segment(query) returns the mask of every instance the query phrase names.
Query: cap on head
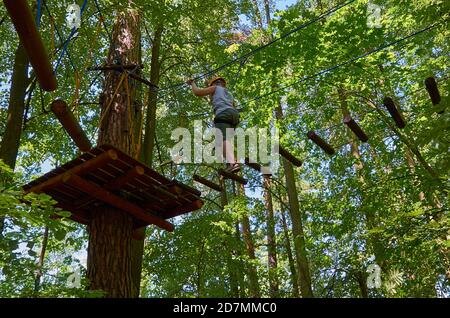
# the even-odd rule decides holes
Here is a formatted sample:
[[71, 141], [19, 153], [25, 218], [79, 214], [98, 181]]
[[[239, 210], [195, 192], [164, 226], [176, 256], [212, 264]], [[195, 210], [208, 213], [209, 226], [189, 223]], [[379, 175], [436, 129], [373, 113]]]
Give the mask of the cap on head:
[[226, 87], [227, 82], [226, 81], [223, 77], [219, 76], [216, 76], [212, 77], [209, 81], [208, 86], [212, 86], [216, 81], [220, 80], [224, 82], [224, 83]]

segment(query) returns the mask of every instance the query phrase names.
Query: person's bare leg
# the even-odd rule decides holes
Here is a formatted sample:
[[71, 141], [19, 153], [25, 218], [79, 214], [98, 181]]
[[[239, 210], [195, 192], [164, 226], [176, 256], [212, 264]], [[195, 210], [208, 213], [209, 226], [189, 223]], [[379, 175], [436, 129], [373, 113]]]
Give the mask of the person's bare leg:
[[232, 165], [234, 165], [236, 162], [234, 155], [233, 146], [230, 141], [226, 140], [224, 140], [223, 145], [223, 150], [225, 159], [226, 157], [226, 162]]

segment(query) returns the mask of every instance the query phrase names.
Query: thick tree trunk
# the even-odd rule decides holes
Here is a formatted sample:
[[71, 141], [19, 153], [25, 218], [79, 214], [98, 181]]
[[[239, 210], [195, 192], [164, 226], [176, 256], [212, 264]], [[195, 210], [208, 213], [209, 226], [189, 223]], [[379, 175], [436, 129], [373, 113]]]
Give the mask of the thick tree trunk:
[[[94, 216], [89, 225], [88, 270], [89, 290], [102, 290], [106, 292], [106, 297], [137, 297], [138, 288], [132, 278], [132, 256], [131, 247], [133, 224], [133, 218], [125, 212], [108, 206], [104, 206], [96, 209]], [[137, 82], [129, 79], [124, 73], [108, 72], [106, 76], [104, 91], [104, 100], [102, 106], [98, 144], [111, 144], [136, 159], [139, 154], [139, 145], [136, 125], [138, 125], [141, 111], [137, 97]], [[129, 9], [118, 13], [113, 30], [113, 38], [107, 62], [119, 61], [123, 64], [140, 64], [141, 58], [140, 31], [140, 17], [136, 10]]]
[[[307, 252], [305, 244], [305, 239], [301, 214], [297, 191], [296, 187], [294, 170], [292, 164], [284, 158], [281, 158], [285, 174], [286, 181], [286, 185], [288, 192], [288, 197], [290, 210], [289, 210], [292, 223], [292, 229], [294, 237], [294, 242], [297, 266], [297, 270], [301, 295], [304, 298], [309, 298], [314, 297], [311, 284], [311, 277]], [[281, 121], [283, 117], [281, 106], [279, 104], [276, 109], [276, 114], [277, 120]]]
[[[9, 103], [7, 113], [7, 117], [6, 128], [3, 134], [0, 146], [0, 159], [13, 170], [15, 168], [16, 160], [20, 143], [20, 139], [22, 130], [24, 112], [25, 108], [25, 99], [26, 91], [29, 81], [27, 72], [28, 68], [28, 58], [23, 46], [20, 42], [15, 54], [10, 92]], [[0, 237], [2, 236], [4, 225], [4, 218], [0, 216]]]
[[265, 206], [267, 214], [267, 239], [268, 261], [269, 281], [270, 297], [278, 297], [279, 287], [278, 277], [277, 272], [277, 254], [276, 245], [275, 224], [273, 204], [272, 195], [270, 189], [271, 185], [271, 181], [269, 176], [265, 175], [263, 176], [264, 194], [264, 198]]

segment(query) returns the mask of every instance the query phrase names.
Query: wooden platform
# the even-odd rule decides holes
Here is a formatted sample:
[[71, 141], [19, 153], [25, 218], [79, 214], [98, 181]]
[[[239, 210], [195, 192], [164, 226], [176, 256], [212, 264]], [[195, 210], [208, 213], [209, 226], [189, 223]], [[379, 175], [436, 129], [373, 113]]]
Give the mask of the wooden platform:
[[136, 228], [150, 224], [154, 224], [169, 231], [173, 231], [173, 225], [165, 220], [202, 208], [203, 202], [200, 198], [201, 193], [197, 190], [173, 180], [168, 179], [117, 149], [107, 144], [93, 149], [79, 157], [53, 170], [24, 186], [25, 192], [41, 192], [50, 195], [57, 201], [60, 208], [72, 212], [72, 219], [80, 223], [87, 224], [95, 212], [95, 207], [106, 204], [122, 210], [134, 216]]

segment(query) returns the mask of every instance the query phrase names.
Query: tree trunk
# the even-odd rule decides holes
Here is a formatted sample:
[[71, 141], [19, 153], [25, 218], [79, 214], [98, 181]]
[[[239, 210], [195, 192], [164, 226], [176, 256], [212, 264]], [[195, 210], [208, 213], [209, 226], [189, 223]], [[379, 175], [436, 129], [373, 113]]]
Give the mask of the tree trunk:
[[300, 294], [299, 292], [298, 281], [298, 277], [295, 262], [292, 251], [289, 233], [289, 231], [286, 219], [284, 210], [281, 207], [281, 215], [284, 237], [285, 235], [285, 246], [288, 258], [289, 266], [291, 274], [292, 287], [292, 291], [293, 297], [294, 297], [298, 298]]
[[[153, 154], [156, 129], [156, 110], [158, 97], [157, 93], [150, 88], [145, 121], [145, 134], [143, 142], [143, 146], [140, 152], [141, 161], [145, 163], [148, 167], [153, 167]], [[142, 267], [143, 256], [145, 244], [145, 227], [136, 230], [138, 239], [132, 239], [132, 275], [135, 287], [137, 288], [136, 292], [139, 297]], [[161, 64], [160, 61], [160, 51], [163, 28], [162, 27], [158, 27], [154, 35], [152, 50], [150, 82], [156, 85], [159, 85]]]
[[[156, 126], [156, 112], [158, 96], [157, 91], [150, 90], [147, 107], [145, 123], [145, 137], [143, 142], [143, 146], [141, 154], [143, 162], [152, 168], [153, 162], [153, 153], [155, 140]], [[163, 29], [163, 26], [158, 26], [154, 34], [151, 59], [150, 82], [155, 85], [159, 85], [161, 68], [160, 57], [160, 52]]]
[[[292, 164], [284, 158], [281, 158], [285, 174], [287, 191], [288, 189], [289, 210], [292, 223], [292, 229], [294, 237], [294, 242], [297, 266], [297, 270], [301, 295], [302, 297], [307, 298], [314, 297], [311, 284], [311, 277], [307, 252], [305, 244], [305, 240], [303, 228], [302, 219], [295, 180], [294, 170]], [[276, 116], [278, 121], [281, 121], [283, 117], [281, 106], [279, 104], [276, 109]]]
[[[20, 139], [22, 130], [24, 112], [25, 108], [25, 101], [26, 89], [29, 82], [28, 75], [28, 58], [23, 46], [20, 42], [15, 54], [14, 63], [7, 114], [6, 128], [2, 137], [0, 148], [0, 159], [13, 170], [15, 168], [16, 160], [20, 143]], [[0, 237], [2, 236], [4, 225], [4, 217], [0, 217]]]
[[[351, 154], [356, 162], [354, 166], [359, 183], [361, 187], [365, 188], [367, 185], [364, 175], [364, 164], [359, 151], [359, 147], [357, 137], [352, 132], [348, 131], [348, 137], [351, 142]], [[369, 238], [369, 244], [375, 256], [376, 263], [384, 270], [386, 270], [385, 266], [384, 249], [380, 241], [380, 237], [373, 233]], [[364, 193], [363, 192], [361, 200], [361, 210], [363, 211], [365, 219], [365, 228], [369, 231], [377, 226], [376, 216], [369, 208], [366, 204]], [[340, 106], [343, 118], [350, 115], [348, 108], [346, 93], [343, 88], [339, 88], [338, 93], [340, 101]]]
[[[234, 262], [231, 254], [236, 252], [229, 245], [225, 239], [224, 244], [228, 252], [227, 259], [227, 268], [229, 277], [230, 285], [230, 291], [231, 297], [239, 297], [239, 291], [238, 274], [236, 270], [237, 266], [234, 266]], [[222, 210], [227, 204], [228, 206], [228, 201], [225, 180], [220, 176], [220, 186], [223, 188], [220, 194]]]
[[[247, 251], [247, 255], [251, 263], [248, 266], [249, 288], [250, 293], [250, 297], [256, 298], [260, 297], [259, 285], [258, 280], [258, 276], [256, 266], [254, 263], [256, 260], [254, 243], [253, 238], [251, 231], [249, 218], [246, 212], [241, 218], [241, 224], [242, 228], [241, 229]], [[245, 195], [245, 190], [243, 185], [241, 183], [240, 191], [243, 196]]]
[[[108, 206], [103, 206], [96, 209], [94, 216], [88, 227], [89, 234], [88, 265], [89, 290], [102, 290], [106, 293], [105, 297], [137, 297], [137, 288], [132, 278], [132, 266], [131, 239], [133, 227], [133, 218], [125, 212]], [[139, 154], [139, 144], [136, 126], [141, 112], [137, 98], [137, 89], [138, 83], [129, 79], [123, 73], [107, 72], [104, 89], [104, 98], [102, 106], [98, 144], [109, 144], [114, 146], [136, 159]], [[136, 10], [128, 9], [117, 14], [113, 32], [113, 39], [108, 58], [108, 64], [118, 60], [123, 64], [140, 64], [141, 58], [140, 31], [140, 16]]]
[[264, 194], [265, 206], [267, 214], [267, 239], [268, 261], [269, 281], [270, 297], [274, 298], [279, 296], [279, 285], [277, 271], [277, 256], [276, 245], [275, 224], [273, 204], [272, 196], [270, 191], [271, 181], [269, 176], [265, 175], [263, 176]]
[[43, 237], [41, 250], [38, 264], [36, 274], [34, 288], [34, 294], [36, 298], [40, 288], [40, 280], [42, 276], [42, 269], [44, 265], [44, 261], [48, 242], [49, 231], [49, 227], [45, 227]]

